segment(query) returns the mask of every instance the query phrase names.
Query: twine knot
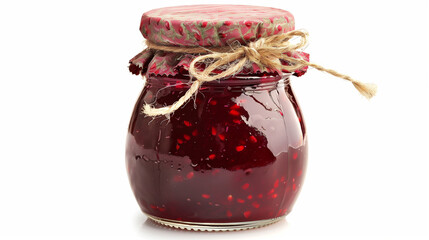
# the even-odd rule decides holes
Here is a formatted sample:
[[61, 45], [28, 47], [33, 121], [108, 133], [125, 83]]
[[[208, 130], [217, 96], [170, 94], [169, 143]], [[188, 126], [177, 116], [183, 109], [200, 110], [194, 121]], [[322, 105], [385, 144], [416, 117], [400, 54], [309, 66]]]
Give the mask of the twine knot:
[[[209, 48], [199, 47], [190, 47], [166, 46], [147, 41], [148, 48], [165, 51], [182, 53], [203, 54], [193, 59], [189, 67], [189, 72], [195, 79], [189, 89], [172, 105], [159, 108], [155, 108], [147, 104], [143, 105], [143, 113], [149, 116], [165, 115], [174, 112], [189, 100], [198, 90], [201, 85], [206, 82], [224, 78], [236, 74], [242, 70], [246, 63], [252, 62], [258, 65], [263, 72], [267, 68], [280, 71], [284, 70], [292, 72], [305, 66], [309, 66], [321, 71], [329, 73], [337, 77], [350, 81], [359, 92], [364, 96], [369, 99], [375, 95], [377, 87], [375, 84], [367, 83], [362, 83], [346, 75], [341, 74], [335, 71], [307, 61], [300, 58], [290, 57], [297, 51], [301, 50], [307, 45], [308, 37], [307, 32], [300, 30], [295, 30], [285, 33], [271, 36], [259, 39], [246, 45], [233, 48], [229, 47], [213, 47]], [[208, 65], [201, 71], [197, 69], [196, 65], [200, 63], [206, 63], [212, 59], [212, 63]], [[227, 64], [230, 66], [220, 73], [213, 73], [216, 69]], [[290, 40], [294, 38], [298, 38], [298, 42], [294, 43]], [[281, 60], [289, 64], [282, 64]]]

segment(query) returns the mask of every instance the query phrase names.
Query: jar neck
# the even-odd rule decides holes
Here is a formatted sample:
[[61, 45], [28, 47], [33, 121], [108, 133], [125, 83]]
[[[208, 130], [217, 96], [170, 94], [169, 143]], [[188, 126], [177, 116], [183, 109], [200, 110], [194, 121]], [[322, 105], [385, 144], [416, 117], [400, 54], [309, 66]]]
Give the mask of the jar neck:
[[[206, 82], [201, 86], [200, 91], [222, 91], [226, 90], [233, 91], [258, 91], [274, 89], [280, 87], [284, 88], [289, 82], [291, 74], [289, 73], [284, 73], [280, 75], [276, 74], [266, 75], [268, 74], [260, 75], [239, 75], [233, 76], [223, 79]], [[149, 76], [146, 81], [151, 87], [168, 88], [172, 90], [182, 91], [188, 89], [193, 81], [189, 75], [183, 75], [172, 77], [158, 76]]]

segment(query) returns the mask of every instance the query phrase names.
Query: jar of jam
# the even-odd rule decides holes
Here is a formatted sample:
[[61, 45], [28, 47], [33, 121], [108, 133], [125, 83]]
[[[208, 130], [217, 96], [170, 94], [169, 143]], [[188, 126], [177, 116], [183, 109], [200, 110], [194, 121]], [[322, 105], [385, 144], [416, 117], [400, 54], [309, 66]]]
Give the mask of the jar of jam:
[[[173, 113], [154, 117], [142, 113], [142, 107], [147, 104], [157, 107], [171, 105], [187, 92], [193, 79], [188, 70], [190, 63], [198, 54], [173, 52], [146, 49], [130, 61], [130, 72], [146, 76], [146, 84], [134, 108], [128, 131], [126, 151], [126, 165], [131, 186], [140, 207], [149, 218], [164, 225], [193, 230], [237, 230], [259, 227], [278, 221], [290, 212], [302, 186], [307, 162], [307, 136], [302, 114], [290, 84], [290, 77], [304, 75], [306, 68], [290, 72], [262, 68], [256, 64], [248, 63], [238, 74], [202, 84], [196, 95]], [[261, 38], [294, 30], [294, 19], [290, 13], [283, 10], [263, 7], [224, 5], [196, 5], [157, 9], [145, 13], [142, 18], [140, 29], [146, 39], [164, 46], [210, 47], [246, 44]], [[299, 57], [308, 59], [308, 53], [298, 52]]]

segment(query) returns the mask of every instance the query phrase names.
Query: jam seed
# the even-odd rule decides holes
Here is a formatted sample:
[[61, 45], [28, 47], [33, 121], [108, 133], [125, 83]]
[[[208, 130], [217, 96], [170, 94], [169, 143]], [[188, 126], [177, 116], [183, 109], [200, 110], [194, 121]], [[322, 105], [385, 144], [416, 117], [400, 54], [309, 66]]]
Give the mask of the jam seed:
[[216, 100], [212, 100], [208, 103], [213, 106], [217, 104], [217, 101]]
[[218, 136], [220, 140], [224, 141], [225, 140], [225, 136], [223, 134], [219, 134]]
[[269, 195], [273, 194], [274, 193], [274, 189], [271, 189], [268, 194]]
[[251, 142], [256, 143], [257, 141], [256, 137], [252, 136], [249, 137], [249, 138]]
[[177, 143], [176, 148], [176, 150], [179, 150], [180, 147]]
[[227, 217], [232, 217], [232, 214], [228, 209], [226, 213]]
[[158, 210], [161, 212], [163, 212], [167, 209], [163, 207], [159, 207]]
[[157, 206], [153, 205], [151, 205], [149, 206], [153, 209], [157, 209]]
[[302, 175], [302, 170], [300, 170], [297, 175], [298, 177]]
[[260, 206], [260, 204], [256, 202], [253, 202], [252, 205], [254, 208], [259, 208]]
[[253, 197], [252, 195], [248, 195], [247, 199], [251, 200]]
[[215, 154], [211, 154], [211, 156], [210, 154], [208, 158], [211, 160], [215, 159], [216, 155]]
[[237, 201], [239, 203], [243, 203], [246, 202], [242, 199], [238, 198]]
[[239, 105], [235, 104], [230, 107], [232, 109], [238, 109], [241, 107]]
[[297, 159], [298, 155], [297, 151], [296, 153], [295, 151], [293, 154], [293, 159]]
[[273, 194], [272, 197], [273, 198], [277, 198], [278, 195], [277, 194]]
[[233, 199], [232, 195], [228, 195], [227, 199], [228, 201], [232, 201]]
[[185, 136], [183, 136], [185, 140], [189, 141], [191, 138], [189, 135], [185, 134], [183, 135]]
[[279, 185], [279, 180], [277, 179], [274, 184], [274, 188], [277, 188]]
[[262, 198], [263, 196], [263, 194], [259, 194], [258, 197], [258, 198]]
[[242, 185], [242, 189], [245, 190], [249, 188], [249, 183], [244, 183], [246, 184]]
[[233, 119], [233, 122], [237, 124], [241, 124], [241, 121], [238, 119]]
[[213, 127], [212, 127], [211, 131], [212, 135], [216, 135], [217, 133], [216, 129]]
[[237, 146], [236, 149], [237, 152], [240, 152], [244, 150], [244, 146], [240, 145], [241, 146]]
[[235, 110], [232, 110], [228, 113], [231, 115], [235, 116], [239, 116], [241, 114], [239, 112]]
[[182, 144], [183, 142], [183, 140], [181, 139], [177, 139], [178, 144]]
[[210, 197], [210, 195], [206, 194], [202, 194], [201, 196], [206, 199], [209, 199]]
[[292, 187], [293, 190], [296, 191], [296, 184], [294, 183]]
[[183, 181], [183, 177], [181, 175], [178, 175], [174, 176], [174, 181], [177, 182], [182, 182]]
[[190, 179], [193, 178], [194, 174], [194, 172], [189, 172], [186, 177], [188, 178], [186, 179]]
[[215, 175], [221, 171], [219, 169], [215, 169], [213, 170], [212, 171], [212, 175]]
[[198, 135], [198, 131], [196, 128], [192, 133], [193, 136], [197, 136]]
[[184, 124], [188, 127], [192, 126], [192, 125], [188, 120], [187, 122], [185, 119]]
[[250, 211], [245, 211], [243, 214], [245, 218], [249, 218], [251, 213]]

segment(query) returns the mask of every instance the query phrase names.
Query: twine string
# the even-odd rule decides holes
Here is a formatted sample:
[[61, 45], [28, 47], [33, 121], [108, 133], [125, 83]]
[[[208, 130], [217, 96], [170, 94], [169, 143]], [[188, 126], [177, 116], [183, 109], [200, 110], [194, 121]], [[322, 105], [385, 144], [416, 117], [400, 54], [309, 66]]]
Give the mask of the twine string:
[[[295, 30], [289, 32], [258, 39], [257, 41], [251, 42], [246, 46], [241, 46], [236, 48], [226, 47], [212, 47], [208, 48], [200, 47], [183, 47], [159, 45], [149, 41], [146, 42], [148, 48], [170, 52], [197, 54], [206, 54], [198, 56], [191, 61], [189, 68], [189, 72], [195, 79], [190, 87], [183, 96], [171, 105], [159, 108], [156, 108], [148, 104], [143, 105], [143, 113], [149, 116], [167, 115], [175, 111], [188, 101], [191, 97], [195, 95], [203, 83], [220, 79], [237, 74], [249, 62], [256, 63], [263, 71], [267, 68], [292, 72], [305, 66], [308, 66], [351, 82], [356, 89], [364, 96], [369, 99], [375, 95], [377, 88], [376, 84], [368, 83], [363, 83], [356, 80], [347, 75], [341, 74], [334, 70], [325, 68], [317, 64], [312, 63], [302, 59], [288, 56], [287, 53], [293, 54], [306, 46], [308, 39], [308, 34], [301, 30]], [[201, 71], [197, 69], [196, 64], [205, 63], [209, 60], [213, 61], [205, 69]], [[227, 64], [230, 66], [220, 73], [213, 73], [213, 71]], [[298, 37], [299, 42], [293, 43], [291, 39]], [[289, 65], [283, 65], [280, 60], [288, 61]]]

